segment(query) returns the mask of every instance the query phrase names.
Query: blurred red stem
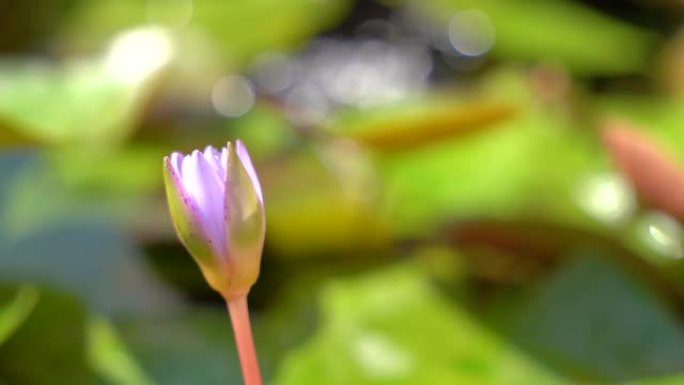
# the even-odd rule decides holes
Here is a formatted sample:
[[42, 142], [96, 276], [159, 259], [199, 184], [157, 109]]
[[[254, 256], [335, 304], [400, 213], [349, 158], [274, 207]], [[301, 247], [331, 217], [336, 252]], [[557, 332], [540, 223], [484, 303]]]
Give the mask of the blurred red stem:
[[253, 339], [246, 296], [236, 298], [226, 299], [227, 305], [231, 320], [234, 333], [245, 385], [262, 385], [262, 381]]

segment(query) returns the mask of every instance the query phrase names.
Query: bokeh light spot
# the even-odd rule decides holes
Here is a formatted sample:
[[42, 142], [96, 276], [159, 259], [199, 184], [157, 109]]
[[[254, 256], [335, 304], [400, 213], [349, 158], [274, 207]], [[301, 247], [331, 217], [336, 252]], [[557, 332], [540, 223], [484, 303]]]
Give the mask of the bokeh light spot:
[[413, 363], [413, 359], [408, 352], [384, 336], [375, 334], [363, 334], [356, 339], [354, 343], [354, 352], [359, 364], [367, 376], [371, 378], [384, 379], [400, 378], [410, 371]]
[[257, 87], [269, 93], [279, 93], [285, 90], [292, 85], [295, 77], [295, 72], [296, 66], [294, 62], [291, 58], [284, 54], [276, 52], [264, 52], [256, 57], [253, 61], [250, 67], [250, 73]]
[[238, 117], [248, 112], [253, 106], [255, 102], [255, 94], [251, 82], [242, 76], [234, 75], [221, 78], [214, 86], [212, 92], [212, 103], [217, 112], [226, 117]]
[[452, 17], [449, 23], [449, 40], [454, 49], [460, 54], [468, 56], [479, 56], [484, 54], [490, 50], [493, 46], [495, 41], [495, 28], [490, 18], [484, 12], [477, 10], [466, 10], [458, 13]]
[[680, 259], [684, 257], [684, 245], [682, 245], [682, 227], [673, 217], [661, 212], [652, 212], [645, 215], [639, 222], [639, 237], [644, 244], [659, 255], [668, 259]]
[[621, 177], [617, 174], [611, 173], [593, 175], [581, 184], [578, 197], [578, 203], [584, 211], [595, 219], [608, 224], [621, 224], [634, 214], [636, 204], [633, 190], [629, 184]]

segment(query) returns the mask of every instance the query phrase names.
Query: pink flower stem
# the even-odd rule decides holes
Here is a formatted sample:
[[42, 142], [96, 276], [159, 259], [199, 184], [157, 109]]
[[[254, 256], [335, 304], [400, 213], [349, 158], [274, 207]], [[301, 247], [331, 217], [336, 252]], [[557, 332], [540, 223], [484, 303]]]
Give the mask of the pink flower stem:
[[236, 298], [226, 299], [227, 306], [230, 316], [234, 333], [245, 385], [262, 385], [262, 381], [253, 339], [246, 296], [242, 296]]

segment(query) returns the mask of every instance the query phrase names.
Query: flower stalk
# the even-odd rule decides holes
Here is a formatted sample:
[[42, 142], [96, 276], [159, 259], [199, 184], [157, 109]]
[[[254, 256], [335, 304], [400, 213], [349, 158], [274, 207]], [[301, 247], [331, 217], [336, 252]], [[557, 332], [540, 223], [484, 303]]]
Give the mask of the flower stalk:
[[230, 315], [239, 357], [241, 367], [245, 385], [262, 385], [262, 381], [261, 377], [252, 333], [246, 296], [226, 300], [227, 307]]
[[208, 284], [223, 296], [226, 302], [233, 328], [243, 374], [246, 385], [262, 385], [251, 328], [247, 303], [247, 295], [258, 278], [265, 234], [265, 219], [263, 197], [259, 181], [246, 148], [239, 140], [219, 150], [209, 146], [203, 152], [196, 150], [187, 156], [177, 151], [164, 158], [164, 178], [170, 211], [175, 230], [181, 242], [198, 264]]

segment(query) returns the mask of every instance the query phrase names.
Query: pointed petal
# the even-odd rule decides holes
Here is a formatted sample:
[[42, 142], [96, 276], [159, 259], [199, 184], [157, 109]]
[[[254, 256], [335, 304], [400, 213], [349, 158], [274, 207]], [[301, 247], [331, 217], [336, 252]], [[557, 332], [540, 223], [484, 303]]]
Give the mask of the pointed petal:
[[224, 255], [226, 250], [224, 208], [224, 183], [202, 154], [198, 151], [194, 151], [183, 163], [183, 170], [182, 179], [183, 185], [188, 192], [193, 198], [202, 214], [203, 224], [217, 249], [218, 255]]
[[179, 174], [174, 166], [171, 158], [165, 156], [163, 171], [166, 193], [173, 224], [177, 234], [180, 240], [189, 252], [196, 260], [200, 264], [214, 265], [216, 252], [212, 241], [203, 224], [203, 215], [193, 198], [185, 189]]
[[[248, 290], [255, 282], [259, 274], [261, 256], [265, 233], [265, 219], [263, 203], [258, 182], [254, 183], [256, 175], [250, 162], [251, 171], [248, 171], [232, 143], [228, 143], [226, 190], [226, 208], [227, 218], [226, 235], [229, 240], [228, 252], [229, 256], [228, 260], [230, 277], [228, 281], [229, 290], [241, 291]], [[230, 292], [223, 294], [230, 296]]]
[[173, 152], [170, 156], [170, 164], [173, 168], [176, 173], [180, 176], [181, 174], [181, 167], [184, 157], [183, 153], [177, 152]]
[[241, 140], [236, 140], [236, 146], [237, 154], [240, 161], [250, 178], [256, 192], [263, 205], [263, 196], [259, 180], [257, 174], [250, 157], [248, 152], [245, 146]]
[[223, 167], [226, 168], [227, 166], [228, 158], [229, 146], [225, 146], [227, 147], [223, 147], [221, 153], [221, 162]]
[[211, 146], [207, 146], [204, 151], [203, 155], [205, 159], [210, 166], [216, 173], [221, 181], [224, 181], [224, 174], [223, 167], [220, 162], [220, 154], [215, 148]]

